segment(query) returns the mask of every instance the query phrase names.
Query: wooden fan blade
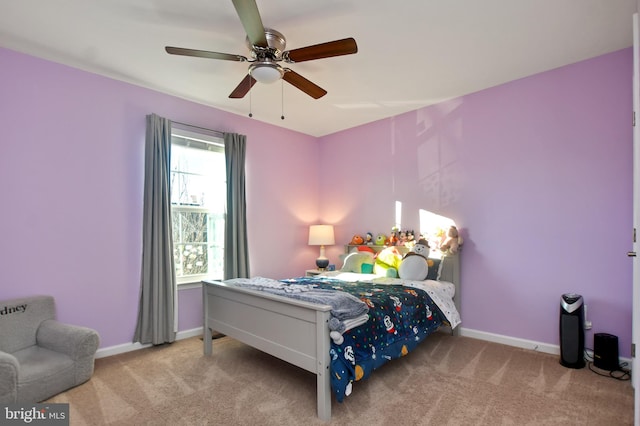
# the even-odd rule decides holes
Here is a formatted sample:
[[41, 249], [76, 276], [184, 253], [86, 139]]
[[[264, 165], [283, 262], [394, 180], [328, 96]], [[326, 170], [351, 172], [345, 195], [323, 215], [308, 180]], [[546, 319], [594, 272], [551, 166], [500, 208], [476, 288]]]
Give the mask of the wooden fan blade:
[[352, 54], [357, 53], [358, 50], [356, 42], [354, 38], [347, 38], [345, 39], [328, 42], [306, 47], [295, 49], [285, 53], [292, 62], [299, 62], [337, 56]]
[[226, 60], [235, 61], [241, 61], [239, 62], [247, 61], [247, 58], [241, 55], [236, 55], [216, 52], [199, 50], [167, 46], [165, 48], [166, 52], [170, 54], [205, 58]]
[[250, 42], [255, 46], [266, 48], [268, 47], [265, 31], [255, 0], [232, 0], [238, 15]]
[[318, 86], [300, 75], [292, 70], [286, 69], [284, 74], [282, 78], [289, 83], [307, 94], [315, 99], [317, 99], [327, 94], [327, 91]]
[[250, 90], [257, 81], [248, 73], [245, 77], [233, 91], [229, 96], [229, 98], [243, 98]]

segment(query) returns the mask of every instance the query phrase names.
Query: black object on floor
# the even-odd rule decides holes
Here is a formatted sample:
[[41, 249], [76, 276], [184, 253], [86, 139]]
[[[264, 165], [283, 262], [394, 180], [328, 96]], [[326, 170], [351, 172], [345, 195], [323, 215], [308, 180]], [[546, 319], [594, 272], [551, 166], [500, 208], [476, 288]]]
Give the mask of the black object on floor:
[[618, 337], [607, 333], [596, 333], [594, 336], [594, 360], [593, 362], [594, 366], [603, 370], [614, 371], [619, 369]]
[[574, 293], [569, 293], [562, 295], [560, 307], [560, 319], [559, 323], [560, 331], [560, 348], [561, 356], [560, 363], [565, 367], [578, 369], [585, 367], [584, 352], [584, 304], [582, 296]]

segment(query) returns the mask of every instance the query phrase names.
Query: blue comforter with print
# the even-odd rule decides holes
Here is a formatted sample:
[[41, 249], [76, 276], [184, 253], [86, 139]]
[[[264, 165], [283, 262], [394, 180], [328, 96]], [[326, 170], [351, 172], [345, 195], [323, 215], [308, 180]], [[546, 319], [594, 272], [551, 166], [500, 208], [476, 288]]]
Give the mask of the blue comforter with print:
[[369, 306], [369, 320], [364, 324], [343, 333], [344, 340], [342, 344], [331, 343], [331, 385], [338, 402], [342, 402], [345, 396], [350, 395], [354, 381], [364, 380], [375, 370], [392, 359], [400, 358], [408, 353], [443, 323], [444, 316], [428, 294], [422, 290], [396, 285], [390, 285], [305, 278], [300, 278], [299, 283], [313, 284], [315, 288], [342, 290], [359, 298]]

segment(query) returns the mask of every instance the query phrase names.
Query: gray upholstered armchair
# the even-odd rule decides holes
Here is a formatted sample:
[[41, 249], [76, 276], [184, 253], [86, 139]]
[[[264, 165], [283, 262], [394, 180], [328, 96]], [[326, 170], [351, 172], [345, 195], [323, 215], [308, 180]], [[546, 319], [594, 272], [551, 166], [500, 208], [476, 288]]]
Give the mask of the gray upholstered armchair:
[[69, 325], [58, 322], [55, 318], [55, 308], [54, 299], [49, 296], [35, 296], [26, 298], [0, 301], [0, 404], [15, 403], [33, 403], [43, 401], [56, 394], [85, 382], [92, 376], [94, 368], [94, 358], [100, 340], [97, 332], [88, 328]]

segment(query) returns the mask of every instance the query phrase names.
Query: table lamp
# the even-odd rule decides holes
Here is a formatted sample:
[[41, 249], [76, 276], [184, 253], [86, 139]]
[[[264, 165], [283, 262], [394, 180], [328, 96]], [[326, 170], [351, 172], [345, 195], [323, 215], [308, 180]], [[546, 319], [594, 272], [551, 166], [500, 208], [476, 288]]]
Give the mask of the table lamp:
[[329, 260], [325, 255], [325, 245], [335, 245], [334, 230], [332, 225], [311, 225], [309, 229], [309, 245], [320, 245], [320, 255], [316, 260], [316, 265], [319, 270], [325, 270], [329, 264]]

